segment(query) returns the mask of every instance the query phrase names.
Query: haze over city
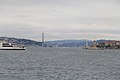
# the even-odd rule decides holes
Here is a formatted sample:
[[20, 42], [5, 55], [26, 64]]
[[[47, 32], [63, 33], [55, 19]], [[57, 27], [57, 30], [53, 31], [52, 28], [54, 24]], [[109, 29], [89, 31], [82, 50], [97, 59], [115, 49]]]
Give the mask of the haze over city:
[[120, 1], [118, 0], [0, 0], [0, 36], [4, 36], [22, 38], [26, 38], [35, 40], [40, 41], [41, 39], [41, 34], [43, 31], [46, 35], [46, 40], [58, 40], [58, 38], [53, 37], [49, 36], [52, 35], [66, 39], [93, 39], [93, 38], [95, 35], [97, 39], [113, 39], [120, 40]]

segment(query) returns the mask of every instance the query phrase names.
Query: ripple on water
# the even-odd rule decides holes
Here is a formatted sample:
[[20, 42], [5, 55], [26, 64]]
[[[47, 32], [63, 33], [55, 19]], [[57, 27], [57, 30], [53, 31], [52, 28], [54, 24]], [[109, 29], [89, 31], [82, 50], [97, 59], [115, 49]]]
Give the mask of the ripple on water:
[[72, 49], [74, 48], [44, 48], [39, 47], [35, 48], [27, 48], [27, 50], [23, 51], [0, 51], [0, 80], [119, 80], [120, 78], [120, 58], [120, 54], [119, 50], [100, 50], [102, 51], [94, 50], [96, 51], [90, 50], [85, 50], [85, 51], [78, 48]]

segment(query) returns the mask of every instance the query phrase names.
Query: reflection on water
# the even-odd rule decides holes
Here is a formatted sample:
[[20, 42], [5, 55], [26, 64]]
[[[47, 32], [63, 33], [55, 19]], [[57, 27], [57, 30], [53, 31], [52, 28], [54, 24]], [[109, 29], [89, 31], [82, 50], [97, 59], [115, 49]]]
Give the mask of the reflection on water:
[[120, 51], [118, 50], [112, 51], [114, 50], [100, 50], [102, 51], [97, 50], [93, 51], [94, 50], [83, 50], [78, 48], [74, 49], [70, 48], [44, 48], [39, 47], [35, 48], [27, 48], [27, 50], [23, 51], [0, 51], [0, 80], [119, 80], [120, 78]]

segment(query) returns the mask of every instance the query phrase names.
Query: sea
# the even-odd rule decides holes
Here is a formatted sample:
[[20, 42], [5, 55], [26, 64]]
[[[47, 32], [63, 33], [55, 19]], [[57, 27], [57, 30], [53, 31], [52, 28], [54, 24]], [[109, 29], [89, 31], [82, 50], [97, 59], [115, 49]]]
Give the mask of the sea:
[[120, 80], [120, 50], [85, 50], [78, 48], [56, 48], [38, 47], [27, 47], [27, 49], [25, 50], [0, 50], [0, 80]]

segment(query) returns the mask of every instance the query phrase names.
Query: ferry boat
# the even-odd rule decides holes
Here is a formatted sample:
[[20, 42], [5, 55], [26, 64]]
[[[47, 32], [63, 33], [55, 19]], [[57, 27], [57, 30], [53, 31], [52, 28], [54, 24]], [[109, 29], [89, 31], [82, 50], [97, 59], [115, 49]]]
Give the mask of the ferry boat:
[[12, 44], [4, 41], [1, 41], [0, 44], [0, 50], [25, 50], [27, 48], [25, 46], [15, 45]]

